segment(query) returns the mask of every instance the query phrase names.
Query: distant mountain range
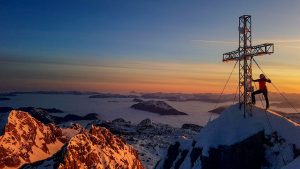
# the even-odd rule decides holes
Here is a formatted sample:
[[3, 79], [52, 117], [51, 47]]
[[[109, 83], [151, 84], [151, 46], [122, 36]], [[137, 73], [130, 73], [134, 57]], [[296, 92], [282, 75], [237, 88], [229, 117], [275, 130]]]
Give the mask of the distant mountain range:
[[[19, 107], [21, 108], [16, 108], [15, 110], [19, 110], [27, 112], [32, 116], [42, 122], [42, 123], [47, 124], [52, 123], [59, 124], [70, 121], [89, 120], [97, 120], [98, 118], [98, 114], [94, 113], [92, 113], [82, 116], [77, 115], [73, 114], [68, 114], [62, 117], [60, 116], [53, 115], [53, 113], [64, 113], [63, 111], [55, 108], [44, 108], [24, 107]], [[9, 112], [15, 108], [9, 107], [0, 107], [0, 114], [2, 113]]]
[[[103, 93], [99, 92], [92, 92], [70, 91], [33, 91], [25, 92], [19, 91], [21, 92], [16, 92], [0, 93], [0, 101], [5, 101], [10, 100], [14, 96], [22, 94], [45, 94], [56, 95], [60, 94], [77, 95], [89, 95], [89, 98], [95, 99], [98, 98], [130, 98], [153, 99], [162, 99], [170, 101], [199, 101], [213, 103], [217, 102], [222, 103], [226, 102], [233, 101], [236, 96], [233, 94], [224, 94], [219, 98], [219, 93], [197, 93], [193, 94], [179, 93], [164, 93], [162, 92], [148, 93], [130, 92], [130, 94]], [[283, 100], [281, 96], [276, 93], [269, 92], [271, 106], [276, 106], [282, 108], [287, 108], [291, 106], [284, 100]], [[300, 99], [300, 94], [290, 93], [283, 93], [288, 98], [290, 103], [292, 103], [295, 108], [300, 108], [300, 102], [297, 101]]]

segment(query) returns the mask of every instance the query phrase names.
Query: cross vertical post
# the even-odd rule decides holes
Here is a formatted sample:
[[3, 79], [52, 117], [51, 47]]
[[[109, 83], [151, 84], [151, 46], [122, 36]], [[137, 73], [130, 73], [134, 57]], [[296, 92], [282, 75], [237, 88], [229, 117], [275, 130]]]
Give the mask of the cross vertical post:
[[232, 61], [238, 61], [239, 63], [239, 101], [240, 106], [238, 107], [241, 109], [243, 108], [244, 116], [245, 118], [247, 113], [251, 114], [252, 110], [252, 104], [251, 93], [253, 92], [252, 79], [252, 63], [253, 57], [265, 54], [270, 54], [274, 53], [274, 44], [270, 43], [267, 43], [255, 46], [252, 46], [252, 34], [251, 15], [244, 15], [239, 17], [239, 46], [237, 50], [223, 54], [223, 62]]

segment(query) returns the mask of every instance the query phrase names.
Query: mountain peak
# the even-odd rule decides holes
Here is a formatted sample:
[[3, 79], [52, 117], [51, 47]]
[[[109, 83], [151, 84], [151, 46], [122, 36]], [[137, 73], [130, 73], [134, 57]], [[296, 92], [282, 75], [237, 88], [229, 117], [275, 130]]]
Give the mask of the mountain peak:
[[65, 140], [62, 136], [62, 132], [60, 128], [52, 124], [46, 125], [35, 119], [25, 112], [16, 110], [12, 110], [9, 114], [7, 118], [7, 122], [4, 129], [3, 135], [0, 136], [0, 147], [1, 151], [0, 156], [0, 168], [11, 167], [18, 167], [24, 163], [28, 163], [47, 158], [50, 156], [62, 147]]
[[123, 168], [142, 169], [144, 168], [140, 160], [139, 160], [137, 151], [130, 146], [125, 143], [123, 139], [115, 136], [107, 129], [100, 127], [92, 126], [92, 128], [89, 132], [85, 131], [73, 137], [69, 142], [66, 148], [67, 153], [64, 153], [65, 155], [62, 163], [60, 163], [59, 168], [67, 168], [71, 166], [75, 166], [79, 168]]

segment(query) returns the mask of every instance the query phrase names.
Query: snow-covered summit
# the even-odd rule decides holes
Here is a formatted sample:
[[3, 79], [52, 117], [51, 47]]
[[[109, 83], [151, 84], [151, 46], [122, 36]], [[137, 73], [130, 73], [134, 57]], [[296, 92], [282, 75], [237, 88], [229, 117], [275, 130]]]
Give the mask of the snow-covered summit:
[[243, 118], [243, 112], [240, 110], [238, 105], [234, 105], [223, 111], [221, 116], [213, 121], [207, 124], [201, 131], [199, 135], [197, 144], [199, 147], [203, 147], [203, 151], [207, 154], [209, 147], [216, 147], [220, 145], [231, 145], [235, 143], [239, 142], [256, 133], [260, 131], [264, 130], [265, 134], [269, 135], [275, 131], [282, 137], [290, 143], [297, 145], [300, 149], [300, 128], [299, 124], [295, 123], [290, 120], [284, 118], [278, 114], [272, 111], [266, 111], [263, 109], [257, 107], [253, 107], [252, 116], [246, 115], [249, 117]]
[[[253, 107], [252, 116], [243, 117], [243, 111], [239, 109], [239, 105], [233, 105], [222, 112], [218, 118], [208, 123], [200, 132], [194, 141], [181, 142], [176, 145], [170, 146], [169, 151], [166, 156], [157, 166], [157, 168], [165, 168], [169, 167], [174, 168], [209, 168], [212, 166], [216, 167], [218, 163], [223, 166], [229, 163], [239, 163], [234, 161], [234, 158], [239, 158], [239, 161], [246, 160], [261, 161], [255, 165], [257, 166], [262, 165], [264, 160], [268, 162], [268, 165], [275, 169], [283, 167], [284, 163], [290, 163], [296, 155], [294, 151], [300, 148], [300, 125], [288, 119], [287, 119], [272, 111], [266, 111], [263, 109], [257, 107]], [[177, 157], [174, 157], [174, 151], [177, 152]], [[257, 157], [246, 157], [249, 156], [253, 156], [257, 154]], [[209, 164], [214, 161], [216, 164]], [[238, 167], [237, 166], [230, 166], [233, 168]], [[173, 155], [169, 153], [173, 151]], [[263, 153], [256, 153], [260, 151]]]

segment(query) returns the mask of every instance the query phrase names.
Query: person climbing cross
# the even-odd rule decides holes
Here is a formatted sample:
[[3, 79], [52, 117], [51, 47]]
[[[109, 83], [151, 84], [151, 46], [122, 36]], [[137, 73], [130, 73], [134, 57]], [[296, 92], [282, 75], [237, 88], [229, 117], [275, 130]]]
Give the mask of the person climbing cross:
[[268, 92], [266, 84], [266, 82], [271, 83], [271, 80], [266, 78], [264, 74], [260, 74], [260, 78], [255, 80], [253, 78], [252, 81], [255, 82], [259, 82], [259, 89], [253, 92], [252, 93], [252, 102], [254, 105], [256, 101], [255, 96], [257, 94], [261, 94], [261, 92], [264, 96], [266, 103], [266, 109], [270, 108], [269, 107]]

